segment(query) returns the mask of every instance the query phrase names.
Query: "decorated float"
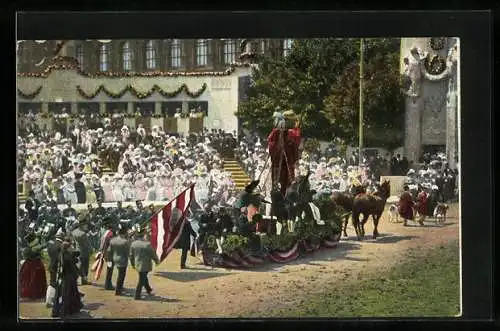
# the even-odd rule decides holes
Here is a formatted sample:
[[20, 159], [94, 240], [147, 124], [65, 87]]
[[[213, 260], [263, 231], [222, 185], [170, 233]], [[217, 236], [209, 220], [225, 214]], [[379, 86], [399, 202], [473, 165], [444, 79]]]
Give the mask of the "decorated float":
[[[329, 249], [337, 247], [341, 236], [342, 222], [341, 216], [344, 211], [337, 207], [329, 195], [319, 195], [309, 187], [309, 173], [295, 176], [295, 166], [300, 157], [299, 146], [301, 137], [300, 128], [300, 121], [292, 111], [282, 113], [275, 113], [275, 127], [269, 135], [268, 140], [270, 166], [271, 190], [263, 195], [253, 192], [260, 183], [260, 177], [248, 185], [241, 194], [231, 213], [206, 213], [199, 222], [201, 232], [199, 244], [205, 265], [229, 268], [247, 268], [267, 263], [287, 263], [322, 249]], [[261, 211], [266, 203], [271, 205], [271, 215], [262, 216]], [[229, 217], [233, 222], [223, 221]], [[271, 197], [269, 202], [263, 196]]]

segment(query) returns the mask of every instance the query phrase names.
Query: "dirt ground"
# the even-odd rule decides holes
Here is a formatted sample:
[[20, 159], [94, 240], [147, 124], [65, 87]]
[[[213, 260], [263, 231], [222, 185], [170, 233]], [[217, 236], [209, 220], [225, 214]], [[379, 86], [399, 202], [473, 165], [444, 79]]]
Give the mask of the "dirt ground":
[[[336, 249], [324, 249], [287, 264], [270, 263], [247, 270], [234, 270], [205, 267], [198, 258], [188, 257], [188, 269], [180, 270], [180, 252], [176, 250], [150, 274], [149, 279], [156, 295], [150, 297], [144, 296], [144, 300], [136, 301], [133, 297], [138, 278], [138, 273], [129, 266], [125, 281], [125, 295], [118, 297], [114, 293], [103, 289], [104, 275], [94, 284], [80, 287], [80, 291], [85, 292], [85, 306], [82, 312], [72, 318], [188, 318], [245, 317], [251, 312], [265, 311], [269, 307], [285, 306], [301, 299], [303, 293], [312, 293], [322, 290], [326, 284], [341, 284], [340, 280], [352, 280], [361, 279], [374, 272], [379, 272], [401, 262], [408, 250], [430, 248], [459, 238], [458, 204], [452, 204], [448, 212], [447, 223], [443, 226], [438, 226], [431, 220], [422, 227], [411, 221], [406, 228], [400, 223], [389, 223], [386, 212], [379, 225], [379, 238], [375, 241], [371, 239], [372, 224], [371, 220], [366, 226], [367, 239], [361, 242], [356, 240], [353, 228], [349, 225], [348, 230], [349, 238], [343, 238]], [[21, 319], [49, 318], [50, 312], [40, 300], [36, 302], [19, 302], [19, 312]], [[115, 284], [117, 274], [115, 269], [113, 284]]]

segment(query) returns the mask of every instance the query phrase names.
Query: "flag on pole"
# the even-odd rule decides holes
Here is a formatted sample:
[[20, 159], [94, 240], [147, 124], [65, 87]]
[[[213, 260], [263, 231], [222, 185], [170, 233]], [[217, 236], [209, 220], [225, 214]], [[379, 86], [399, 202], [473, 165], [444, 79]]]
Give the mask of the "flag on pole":
[[101, 241], [101, 247], [100, 251], [96, 254], [96, 260], [92, 266], [91, 271], [95, 272], [94, 277], [95, 281], [99, 280], [103, 267], [105, 263], [105, 257], [108, 246], [109, 248], [109, 243], [111, 239], [113, 236], [113, 231], [109, 230], [107, 230], [104, 235]]
[[186, 221], [191, 202], [195, 200], [195, 193], [194, 188], [195, 184], [192, 184], [150, 218], [151, 237], [150, 239], [152, 248], [154, 249], [161, 263], [171, 251], [176, 243], [179, 239]]

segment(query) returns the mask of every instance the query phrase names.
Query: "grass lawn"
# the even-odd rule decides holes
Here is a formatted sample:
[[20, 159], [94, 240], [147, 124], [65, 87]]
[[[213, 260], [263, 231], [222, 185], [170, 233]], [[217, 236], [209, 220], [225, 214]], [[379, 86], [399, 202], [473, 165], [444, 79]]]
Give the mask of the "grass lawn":
[[252, 316], [281, 317], [337, 317], [341, 318], [358, 317], [452, 317], [460, 313], [459, 246], [457, 240], [446, 245], [428, 250], [418, 250], [410, 252], [404, 264], [400, 264], [383, 274], [375, 275], [363, 280], [354, 280], [332, 287], [326, 287], [322, 293], [303, 298], [301, 302], [292, 306], [272, 309], [265, 312], [252, 313]]

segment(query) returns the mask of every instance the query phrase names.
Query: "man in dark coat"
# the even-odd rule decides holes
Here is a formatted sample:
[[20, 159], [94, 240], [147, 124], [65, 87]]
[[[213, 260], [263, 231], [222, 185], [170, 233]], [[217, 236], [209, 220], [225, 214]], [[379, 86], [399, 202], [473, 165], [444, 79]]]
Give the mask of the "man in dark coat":
[[89, 284], [87, 278], [88, 278], [89, 264], [92, 247], [89, 235], [89, 216], [82, 214], [79, 217], [79, 221], [77, 225], [75, 230], [72, 231], [72, 236], [76, 245], [76, 250], [79, 251], [80, 271], [81, 281], [81, 285], [85, 285]]
[[193, 229], [190, 222], [186, 220], [181, 234], [177, 242], [174, 247], [178, 249], [182, 249], [181, 258], [181, 269], [185, 269], [186, 265], [187, 255], [190, 249], [191, 243], [191, 237], [192, 235], [195, 239], [197, 238], [197, 234]]
[[115, 222], [119, 222], [125, 215], [126, 214], [126, 210], [122, 207], [122, 202], [120, 201], [117, 202], [117, 206], [114, 210], [113, 208], [113, 215]]
[[114, 236], [114, 223], [112, 217], [107, 216], [103, 220], [102, 224], [106, 229], [101, 239], [101, 244], [99, 250], [106, 258], [106, 267], [107, 265], [106, 273], [105, 282], [104, 286], [106, 290], [113, 290], [115, 289], [112, 284], [112, 276], [114, 268], [114, 264], [112, 259], [108, 259], [108, 257], [106, 253], [108, 249], [111, 240]]
[[71, 200], [67, 200], [67, 208], [64, 209], [62, 213], [63, 217], [77, 217], [77, 213], [76, 211], [72, 206]]
[[113, 263], [116, 267], [118, 271], [118, 275], [115, 294], [116, 296], [122, 295], [124, 281], [130, 253], [130, 244], [128, 238], [127, 240], [128, 228], [126, 227], [121, 227], [118, 231], [118, 236], [111, 239], [109, 245], [107, 253], [108, 255], [108, 261], [113, 261]]
[[[59, 264], [59, 260], [62, 249], [62, 245], [65, 235], [61, 230], [55, 236], [55, 238], [49, 241], [47, 247], [47, 252], [49, 259], [49, 267], [48, 265], [49, 273], [49, 285], [55, 292], [56, 284], [57, 272]], [[49, 296], [49, 291], [48, 291], [46, 300], [47, 306], [52, 306], [52, 300], [48, 298]]]
[[98, 199], [97, 202], [97, 208], [95, 208], [94, 213], [93, 213], [97, 223], [99, 224], [104, 218], [105, 217], [107, 213], [105, 208], [102, 205], [102, 200]]
[[86, 203], [86, 190], [85, 185], [81, 182], [82, 174], [80, 173], [75, 176], [75, 180], [74, 184], [75, 190], [77, 196], [77, 200], [79, 204], [83, 204]]
[[30, 190], [32, 191], [29, 191], [27, 199], [25, 203], [25, 208], [27, 212], [29, 220], [34, 221], [38, 219], [38, 209], [41, 204], [40, 203], [35, 197], [34, 191]]
[[136, 269], [139, 274], [139, 278], [134, 298], [137, 300], [141, 299], [141, 291], [144, 286], [149, 295], [153, 295], [153, 290], [150, 286], [147, 276], [148, 272], [152, 271], [152, 261], [157, 265], [160, 263], [156, 253], [152, 247], [149, 241], [146, 240], [144, 228], [138, 228], [136, 231], [137, 239], [131, 244], [130, 251], [130, 261], [133, 268]]

